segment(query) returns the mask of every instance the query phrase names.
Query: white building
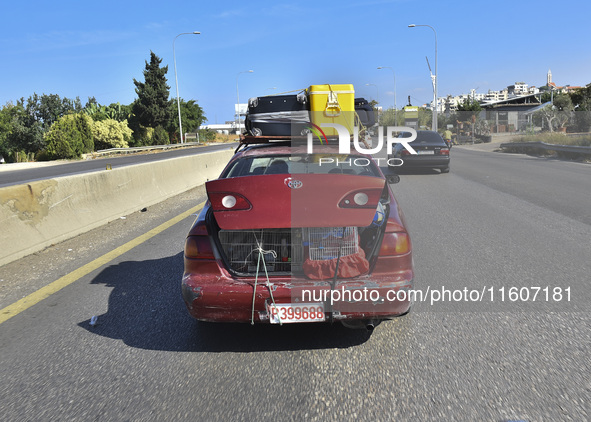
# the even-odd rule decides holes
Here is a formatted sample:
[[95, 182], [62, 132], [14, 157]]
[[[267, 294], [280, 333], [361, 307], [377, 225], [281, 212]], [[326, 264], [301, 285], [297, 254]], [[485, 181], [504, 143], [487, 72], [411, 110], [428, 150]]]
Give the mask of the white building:
[[499, 91], [489, 90], [485, 97], [483, 101], [488, 103], [489, 102], [494, 102], [506, 100], [508, 97], [508, 89], [506, 89]]
[[444, 102], [440, 102], [440, 110], [444, 111], [448, 110], [452, 112], [457, 111], [458, 105], [462, 104], [467, 101], [473, 101], [480, 102], [484, 101], [486, 94], [480, 93], [476, 93], [476, 89], [471, 89], [470, 94], [461, 94], [457, 96], [453, 96], [449, 95], [445, 98], [443, 98]]
[[519, 96], [526, 95], [528, 92], [528, 84], [527, 84], [523, 82], [515, 82], [515, 84], [507, 87], [508, 92], [509, 96]]

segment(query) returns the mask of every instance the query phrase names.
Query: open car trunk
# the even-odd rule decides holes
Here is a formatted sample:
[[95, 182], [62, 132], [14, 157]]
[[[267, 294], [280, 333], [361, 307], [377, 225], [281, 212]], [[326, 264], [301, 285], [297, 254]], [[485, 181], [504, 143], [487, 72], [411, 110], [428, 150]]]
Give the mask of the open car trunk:
[[221, 256], [229, 271], [239, 276], [250, 276], [265, 270], [271, 275], [289, 275], [321, 280], [333, 278], [336, 270], [339, 278], [349, 278], [368, 273], [381, 241], [386, 226], [388, 197], [384, 180], [376, 177], [340, 174], [272, 174], [247, 177], [238, 177], [214, 180], [206, 183], [207, 194], [211, 203], [211, 210], [208, 220], [209, 227]]

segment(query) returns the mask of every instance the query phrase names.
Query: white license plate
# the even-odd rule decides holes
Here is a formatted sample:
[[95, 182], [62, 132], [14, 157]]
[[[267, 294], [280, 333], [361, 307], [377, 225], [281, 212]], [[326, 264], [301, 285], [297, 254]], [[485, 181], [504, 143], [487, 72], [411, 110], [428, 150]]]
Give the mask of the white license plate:
[[421, 150], [417, 151], [419, 155], [434, 155], [434, 151], [432, 150]]
[[307, 304], [303, 303], [301, 304], [268, 304], [268, 311], [271, 324], [288, 323], [322, 322], [325, 321], [324, 304], [322, 303]]

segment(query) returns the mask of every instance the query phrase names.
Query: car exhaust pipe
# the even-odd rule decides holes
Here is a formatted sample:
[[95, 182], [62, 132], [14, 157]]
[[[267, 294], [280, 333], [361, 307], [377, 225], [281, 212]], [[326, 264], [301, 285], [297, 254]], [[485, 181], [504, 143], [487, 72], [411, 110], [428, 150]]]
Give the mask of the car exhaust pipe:
[[342, 320], [341, 324], [347, 328], [352, 329], [365, 329], [369, 332], [372, 332], [377, 325], [381, 321], [372, 319], [373, 320], [354, 320], [350, 321]]
[[370, 332], [372, 332], [374, 329], [376, 325], [376, 321], [374, 320], [371, 320], [367, 321], [365, 326], [367, 331]]

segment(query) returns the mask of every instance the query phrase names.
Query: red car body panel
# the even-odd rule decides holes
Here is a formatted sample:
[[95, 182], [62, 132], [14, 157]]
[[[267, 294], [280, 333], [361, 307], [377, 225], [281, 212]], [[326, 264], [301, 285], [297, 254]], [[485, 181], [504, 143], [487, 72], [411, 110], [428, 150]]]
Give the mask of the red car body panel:
[[[280, 174], [276, 175], [262, 175], [213, 180], [205, 184], [210, 201], [212, 193], [225, 194], [238, 194], [246, 198], [251, 205], [251, 209], [234, 211], [230, 209], [214, 210], [214, 216], [220, 228], [225, 230], [292, 227], [367, 226], [372, 222], [380, 195], [384, 187], [384, 180], [374, 177], [337, 174]], [[347, 196], [359, 191], [374, 193], [364, 207], [343, 207], [341, 203]], [[301, 183], [301, 188], [293, 189], [287, 185], [295, 180]]]
[[[363, 229], [371, 226], [377, 203], [384, 190], [385, 178], [339, 174], [270, 174], [252, 176], [224, 178], [208, 182], [206, 186], [210, 199], [217, 194], [237, 194], [247, 199], [251, 208], [233, 211], [208, 202], [196, 220], [188, 235], [187, 245], [197, 238], [200, 242], [198, 248], [186, 246], [182, 284], [183, 297], [189, 313], [198, 320], [225, 322], [270, 322], [267, 313], [269, 303], [292, 303], [300, 300], [303, 290], [320, 293], [338, 290], [359, 290], [365, 288], [379, 292], [379, 300], [360, 303], [341, 303], [327, 308], [333, 320], [370, 320], [387, 318], [403, 314], [409, 310], [411, 302], [409, 297], [392, 301], [385, 299], [389, 293], [404, 292], [412, 289], [414, 276], [411, 241], [406, 229], [403, 215], [389, 187], [386, 192], [389, 197], [388, 213], [382, 226], [375, 230], [377, 238], [370, 261], [370, 272], [352, 278], [332, 280], [311, 280], [303, 274], [270, 275], [268, 281], [262, 271], [258, 276], [238, 274], [229, 268], [219, 247], [212, 221], [222, 230], [238, 230], [303, 227], [332, 227], [357, 226]], [[271, 147], [243, 151], [236, 154], [227, 167], [236, 160], [250, 155], [293, 154], [298, 148], [282, 147]], [[367, 207], [346, 207], [343, 201], [358, 191], [369, 192]], [[286, 185], [289, 178], [296, 179], [302, 183], [301, 188], [293, 189]]]

